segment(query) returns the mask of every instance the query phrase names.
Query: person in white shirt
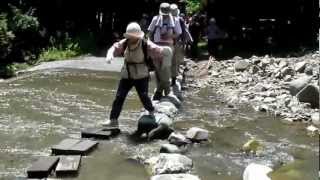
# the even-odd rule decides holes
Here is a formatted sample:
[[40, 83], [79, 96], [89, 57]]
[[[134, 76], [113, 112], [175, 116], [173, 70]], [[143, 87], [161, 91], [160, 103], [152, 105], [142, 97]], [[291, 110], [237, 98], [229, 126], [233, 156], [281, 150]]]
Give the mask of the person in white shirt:
[[[148, 29], [148, 33], [151, 40], [156, 44], [163, 47], [169, 47], [173, 53], [176, 39], [182, 32], [181, 28], [176, 21], [176, 19], [172, 17], [170, 9], [170, 4], [166, 3], [162, 3], [160, 6], [160, 10], [159, 15], [154, 17]], [[163, 95], [167, 96], [170, 92], [170, 84], [171, 72], [172, 58], [168, 62], [164, 61], [162, 62], [155, 62], [156, 74], [156, 78], [157, 88], [155, 93], [153, 97], [154, 100], [160, 100]]]

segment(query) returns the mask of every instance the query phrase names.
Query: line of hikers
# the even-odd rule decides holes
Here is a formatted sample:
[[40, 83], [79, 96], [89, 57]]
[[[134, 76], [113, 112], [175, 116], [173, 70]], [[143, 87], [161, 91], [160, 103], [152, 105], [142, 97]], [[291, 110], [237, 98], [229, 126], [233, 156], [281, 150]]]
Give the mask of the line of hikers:
[[[134, 86], [144, 107], [154, 119], [154, 112], [155, 110], [151, 100], [148, 95], [148, 91], [150, 75], [150, 71], [154, 71], [156, 79], [156, 90], [153, 96], [153, 100], [160, 100], [163, 96], [167, 96], [171, 91], [171, 87], [175, 86], [177, 77], [179, 73], [179, 67], [184, 59], [184, 52], [185, 46], [193, 41], [188, 29], [183, 18], [179, 16], [179, 10], [177, 4], [162, 3], [160, 6], [159, 14], [153, 18], [147, 30], [147, 35], [142, 31], [140, 25], [135, 22], [129, 23], [124, 34], [124, 39], [117, 42], [108, 50], [106, 60], [109, 64], [115, 56], [124, 56], [125, 61], [121, 71], [121, 77], [115, 99], [112, 104], [112, 108], [109, 119], [101, 125], [119, 128], [119, 124], [118, 120], [125, 100], [128, 93]], [[161, 122], [157, 122], [156, 123], [161, 124]]]

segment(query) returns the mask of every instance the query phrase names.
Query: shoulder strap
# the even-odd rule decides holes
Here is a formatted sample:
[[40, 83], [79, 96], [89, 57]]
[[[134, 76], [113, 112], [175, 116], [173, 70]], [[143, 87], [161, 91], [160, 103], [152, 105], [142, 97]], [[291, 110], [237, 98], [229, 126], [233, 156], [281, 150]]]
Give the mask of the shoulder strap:
[[124, 50], [123, 48], [123, 54], [121, 55], [124, 55], [124, 53], [128, 45], [128, 39], [126, 39], [123, 45]]
[[145, 37], [142, 41], [142, 48], [144, 56], [144, 61], [147, 62], [148, 58], [148, 41]]

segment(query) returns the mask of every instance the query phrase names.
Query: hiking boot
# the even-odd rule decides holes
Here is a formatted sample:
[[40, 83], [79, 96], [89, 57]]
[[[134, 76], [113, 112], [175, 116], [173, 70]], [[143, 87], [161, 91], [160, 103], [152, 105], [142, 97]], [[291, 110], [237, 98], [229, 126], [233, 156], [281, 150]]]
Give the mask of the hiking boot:
[[160, 100], [162, 97], [162, 92], [159, 92], [157, 90], [153, 96], [153, 100]]
[[117, 128], [118, 130], [119, 127], [119, 123], [117, 119], [109, 119], [111, 120], [107, 120], [101, 123], [102, 126], [113, 128]]

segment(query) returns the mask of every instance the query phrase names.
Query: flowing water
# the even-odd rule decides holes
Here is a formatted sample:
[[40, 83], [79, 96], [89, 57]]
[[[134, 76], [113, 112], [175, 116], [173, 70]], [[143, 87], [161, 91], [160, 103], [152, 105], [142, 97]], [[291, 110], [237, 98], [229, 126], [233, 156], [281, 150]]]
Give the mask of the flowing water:
[[[119, 75], [114, 73], [72, 70], [52, 70], [32, 74], [16, 80], [0, 84], [0, 179], [23, 179], [26, 175], [26, 169], [40, 156], [49, 155], [51, 146], [68, 137], [80, 137], [79, 131], [84, 128], [96, 126], [107, 117], [116, 89]], [[275, 180], [314, 180], [318, 178], [319, 160], [319, 137], [311, 137], [306, 135], [304, 125], [287, 125], [263, 113], [257, 113], [246, 107], [234, 108], [228, 108], [218, 96], [211, 89], [203, 89], [197, 94], [186, 92], [185, 98], [181, 111], [176, 119], [175, 127], [177, 131], [183, 132], [194, 126], [206, 128], [210, 131], [210, 140], [203, 144], [194, 144], [186, 154], [194, 160], [195, 168], [194, 172], [204, 180], [241, 180], [243, 170], [251, 161], [280, 167], [281, 162], [290, 162], [289, 164], [281, 168], [273, 175]], [[105, 179], [120, 180], [142, 180], [150, 178], [144, 167], [129, 157], [135, 155], [158, 154], [160, 142], [143, 143], [131, 142], [124, 134], [110, 141], [101, 142], [98, 149], [83, 159], [79, 175], [69, 179], [90, 179], [101, 180]], [[122, 113], [120, 122], [124, 131], [132, 132], [136, 125], [136, 121], [142, 107], [134, 90], [130, 92]], [[254, 137], [263, 142], [265, 152], [257, 156], [242, 154], [239, 150], [246, 141]]]

